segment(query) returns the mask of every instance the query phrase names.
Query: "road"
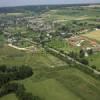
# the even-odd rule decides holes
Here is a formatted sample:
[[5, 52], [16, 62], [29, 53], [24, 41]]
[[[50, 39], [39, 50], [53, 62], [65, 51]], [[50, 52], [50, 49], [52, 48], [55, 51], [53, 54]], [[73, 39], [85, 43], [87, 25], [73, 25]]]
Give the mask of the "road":
[[[73, 62], [74, 62], [79, 65], [83, 65], [82, 66], [91, 70], [93, 70], [94, 74], [100, 75], [100, 72], [94, 69], [87, 65], [83, 64], [69, 56], [62, 53], [59, 54], [63, 57], [67, 57], [67, 59]], [[52, 48], [48, 48], [50, 49], [56, 53], [58, 53], [60, 52]]]
[[[84, 66], [84, 67], [90, 69], [91, 71], [92, 69], [94, 73], [98, 75], [100, 75], [100, 72], [96, 70], [91, 68], [90, 66], [83, 64], [69, 56], [62, 53], [59, 54], [63, 57], [67, 57], [67, 59], [71, 61], [76, 63], [76, 64]], [[29, 47], [23, 48], [18, 47], [11, 44], [9, 44], [7, 45], [16, 49], [25, 51], [29, 50]], [[52, 48], [48, 48], [51, 50], [56, 53], [58, 53], [60, 52]], [[30, 42], [32, 42], [31, 40]], [[29, 41], [29, 40], [28, 39], [28, 41]], [[34, 42], [33, 41], [33, 43], [34, 43]]]
[[29, 49], [26, 48], [21, 48], [11, 44], [8, 44], [8, 46], [16, 49], [25, 51]]
[[21, 48], [17, 46], [10, 44], [8, 44], [8, 46], [14, 48], [18, 50], [25, 51], [31, 51], [29, 52], [37, 51], [36, 47], [32, 46], [27, 47], [23, 48]]

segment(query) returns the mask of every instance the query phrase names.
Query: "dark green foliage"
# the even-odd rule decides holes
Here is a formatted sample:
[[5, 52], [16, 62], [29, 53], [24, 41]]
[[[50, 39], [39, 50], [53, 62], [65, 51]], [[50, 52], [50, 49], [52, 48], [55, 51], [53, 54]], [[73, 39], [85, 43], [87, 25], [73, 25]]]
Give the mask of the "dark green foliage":
[[4, 96], [11, 93], [15, 93], [19, 100], [39, 100], [41, 99], [37, 96], [33, 96], [31, 93], [27, 93], [25, 90], [24, 86], [22, 84], [16, 83], [11, 83], [13, 82], [9, 83], [9, 82], [15, 80], [19, 80], [24, 79], [31, 76], [33, 74], [32, 70], [29, 66], [25, 66], [17, 67], [16, 66], [11, 68], [10, 66], [10, 68], [5, 65], [1, 65], [0, 68], [0, 97]]
[[87, 51], [89, 55], [92, 55], [93, 54], [93, 50], [91, 49]]
[[85, 54], [84, 50], [82, 48], [80, 51], [79, 57], [80, 55], [80, 58], [83, 58]]
[[71, 58], [77, 59], [77, 55], [78, 57], [77, 53], [76, 53], [72, 51], [72, 52], [69, 53], [68, 56], [73, 57]]
[[31, 76], [33, 73], [32, 68], [31, 68], [27, 66], [16, 67], [16, 66], [11, 68], [6, 66], [7, 65], [1, 65], [0, 68], [0, 87], [4, 84], [10, 81], [15, 80], [19, 80], [24, 79]]
[[92, 65], [91, 68], [96, 69], [96, 66], [94, 65]]
[[27, 93], [25, 90], [25, 89], [23, 85], [18, 83], [8, 83], [2, 87], [0, 93], [0, 97], [2, 97], [3, 96], [14, 92], [18, 98], [20, 100], [42, 100], [37, 96], [33, 96], [31, 93]]
[[97, 28], [100, 29], [100, 25], [97, 25]]
[[89, 65], [89, 63], [87, 59], [80, 59], [80, 61], [82, 64]]

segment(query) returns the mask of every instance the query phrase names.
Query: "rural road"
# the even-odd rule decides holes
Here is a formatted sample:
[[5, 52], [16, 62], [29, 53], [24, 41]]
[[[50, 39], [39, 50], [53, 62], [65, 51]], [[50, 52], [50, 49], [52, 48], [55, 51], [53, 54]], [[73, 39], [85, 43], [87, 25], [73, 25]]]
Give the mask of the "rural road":
[[[96, 70], [91, 68], [90, 66], [86, 65], [83, 64], [69, 56], [62, 53], [60, 53], [61, 56], [66, 57], [67, 57], [67, 59], [71, 61], [76, 63], [76, 64], [84, 66], [86, 68], [90, 68], [88, 69], [93, 70], [94, 73], [98, 75], [100, 75], [100, 72]], [[60, 52], [52, 48], [48, 48], [51, 50], [55, 52], [55, 53], [59, 53]]]
[[29, 49], [23, 48], [21, 48], [11, 44], [8, 44], [8, 46], [16, 49], [25, 51]]
[[[91, 68], [90, 66], [86, 65], [83, 64], [69, 56], [62, 53], [60, 53], [61, 56], [66, 57], [67, 57], [67, 59], [71, 61], [76, 63], [77, 64], [81, 65], [87, 68], [88, 67], [91, 71], [92, 69], [94, 73], [98, 75], [100, 75], [100, 72], [96, 70]], [[22, 48], [21, 48], [11, 44], [8, 44], [8, 46], [14, 48], [18, 50], [26, 51], [30, 49], [27, 49], [30, 47]], [[60, 52], [52, 48], [48, 48], [51, 50], [56, 53], [58, 53]], [[30, 42], [32, 42], [31, 40]], [[32, 47], [32, 46], [31, 45], [31, 47]]]
[[8, 46], [14, 48], [18, 50], [25, 51], [36, 51], [37, 50], [34, 46], [24, 47], [26, 48], [21, 48], [17, 46], [10, 44], [8, 44]]

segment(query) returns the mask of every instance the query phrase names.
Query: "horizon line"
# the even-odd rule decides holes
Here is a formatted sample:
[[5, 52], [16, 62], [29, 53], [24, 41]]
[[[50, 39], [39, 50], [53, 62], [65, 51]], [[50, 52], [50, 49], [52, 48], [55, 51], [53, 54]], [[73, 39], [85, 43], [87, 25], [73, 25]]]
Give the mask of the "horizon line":
[[32, 4], [24, 5], [18, 5], [12, 6], [14, 5], [10, 6], [0, 6], [0, 8], [5, 8], [8, 7], [6, 8], [15, 7], [19, 7], [32, 6], [46, 6], [59, 5], [57, 6], [64, 5], [99, 5], [100, 3], [72, 3], [66, 4], [68, 3], [64, 4], [63, 3], [61, 4], [34, 4], [30, 5]]

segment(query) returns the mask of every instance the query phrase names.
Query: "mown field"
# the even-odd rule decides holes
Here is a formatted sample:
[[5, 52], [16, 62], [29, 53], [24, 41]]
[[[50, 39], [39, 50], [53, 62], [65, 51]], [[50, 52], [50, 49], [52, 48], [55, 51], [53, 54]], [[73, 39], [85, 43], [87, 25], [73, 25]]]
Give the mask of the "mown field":
[[16, 49], [9, 47], [7, 45], [1, 48], [0, 49], [0, 64], [6, 64], [10, 66], [16, 65], [20, 65], [19, 66], [24, 64], [27, 65], [37, 67], [45, 66], [43, 67], [47, 66], [45, 67], [58, 66], [56, 65], [62, 66], [66, 64], [67, 63], [65, 63], [57, 58], [47, 53], [42, 49], [37, 50], [37, 52], [31, 52], [27, 51], [25, 52], [16, 50]]
[[87, 37], [88, 37], [88, 38], [96, 40], [100, 42], [100, 30], [97, 30], [93, 31], [89, 33], [82, 35]]
[[[50, 71], [46, 72], [45, 71], [38, 77], [34, 76], [33, 76], [30, 78], [26, 80], [21, 81], [22, 85], [23, 83], [25, 87], [28, 92], [32, 92], [33, 94], [38, 95], [42, 98], [46, 100], [63, 100], [61, 99], [66, 100], [68, 99], [73, 100], [99, 100], [100, 98], [99, 93], [100, 95], [100, 82], [96, 80], [90, 76], [76, 69], [71, 68], [67, 68], [62, 70], [51, 72]], [[36, 77], [36, 79], [34, 78]]]
[[1, 100], [18, 100], [15, 94], [10, 94], [5, 96], [1, 98], [0, 99]]

